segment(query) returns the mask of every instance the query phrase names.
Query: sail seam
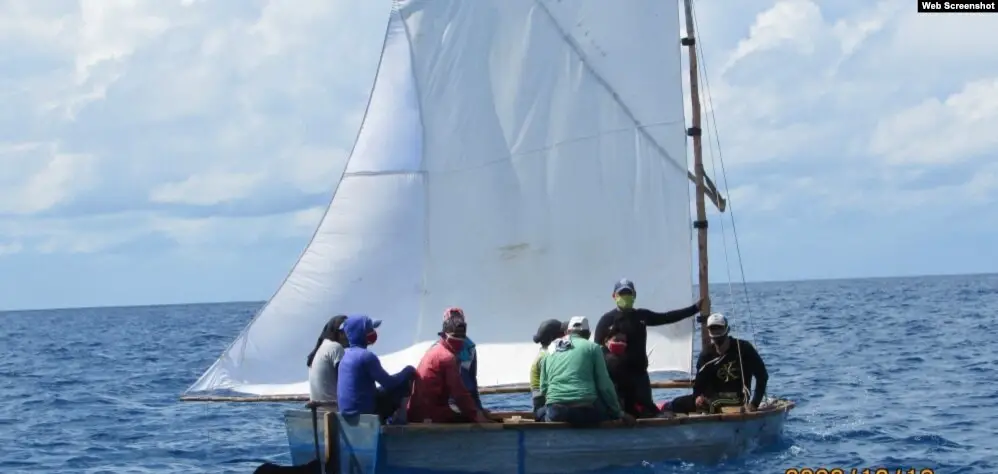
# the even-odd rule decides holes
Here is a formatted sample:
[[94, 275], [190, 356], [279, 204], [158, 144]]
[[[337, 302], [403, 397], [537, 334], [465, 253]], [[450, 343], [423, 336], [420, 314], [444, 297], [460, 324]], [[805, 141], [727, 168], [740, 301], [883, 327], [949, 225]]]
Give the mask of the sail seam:
[[[534, 2], [545, 14], [566, 43], [569, 45], [587, 71], [609, 92], [614, 101], [618, 104], [624, 113], [635, 125], [639, 132], [643, 134], [650, 142], [657, 151], [671, 164], [682, 171], [687, 172], [688, 169], [679, 164], [658, 142], [653, 136], [647, 132], [640, 122], [634, 115], [617, 92], [592, 66], [574, 38], [564, 30], [547, 7], [542, 0], [534, 0]], [[685, 122], [685, 116], [682, 120]]]
[[274, 298], [280, 293], [311, 246], [319, 232], [327, 216], [351, 161], [368, 115], [374, 92], [377, 85], [384, 55], [384, 49], [387, 42], [391, 22], [389, 16], [389, 20], [386, 24], [382, 45], [382, 53], [379, 58], [374, 80], [372, 84], [363, 116], [350, 153], [344, 165], [343, 171], [333, 191], [328, 204], [315, 230], [296, 261], [275, 291], [243, 329], [234, 341], [228, 345], [222, 354], [196, 382], [189, 387], [184, 393], [190, 393], [191, 389], [200, 384], [202, 380], [214, 371], [221, 362], [230, 356], [230, 351], [237, 343], [241, 343], [240, 364], [245, 354], [245, 350], [248, 340], [246, 336], [253, 325], [266, 310]]
[[346, 173], [343, 174], [343, 179], [350, 177], [366, 177], [389, 176], [412, 176], [425, 175], [427, 171], [419, 170], [415, 171], [407, 170], [388, 170], [384, 171], [358, 171]]

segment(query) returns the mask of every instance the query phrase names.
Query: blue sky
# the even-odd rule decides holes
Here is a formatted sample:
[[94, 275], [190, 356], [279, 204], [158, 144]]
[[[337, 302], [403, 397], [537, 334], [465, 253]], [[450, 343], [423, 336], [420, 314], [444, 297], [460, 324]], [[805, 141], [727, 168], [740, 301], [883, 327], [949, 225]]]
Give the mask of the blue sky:
[[[0, 1], [0, 300], [0, 309], [267, 299], [284, 277], [317, 224], [356, 133], [377, 62], [384, 24], [382, 0], [116, 1]], [[748, 280], [773, 280], [998, 271], [998, 209], [998, 61], [998, 15], [918, 15], [911, 1], [701, 0], [698, 5], [700, 32]], [[727, 279], [721, 238], [712, 236], [712, 281]], [[728, 223], [733, 275], [738, 278]]]

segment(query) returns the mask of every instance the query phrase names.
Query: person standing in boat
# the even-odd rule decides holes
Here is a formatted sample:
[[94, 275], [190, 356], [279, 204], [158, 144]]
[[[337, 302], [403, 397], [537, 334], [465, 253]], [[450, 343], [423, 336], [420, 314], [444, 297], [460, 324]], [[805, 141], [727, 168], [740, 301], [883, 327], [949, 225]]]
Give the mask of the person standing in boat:
[[341, 325], [347, 320], [347, 315], [337, 315], [329, 320], [325, 325], [313, 349], [307, 357], [307, 365], [309, 369], [309, 393], [310, 401], [333, 405], [337, 399], [338, 366], [345, 352], [345, 348], [348, 344]]
[[623, 278], [615, 284], [612, 294], [616, 304], [614, 309], [604, 314], [597, 323], [595, 334], [595, 341], [603, 342], [611, 332], [624, 334], [627, 340], [623, 376], [629, 377], [634, 385], [634, 393], [638, 397], [636, 401], [643, 409], [643, 417], [656, 416], [659, 412], [653, 400], [648, 370], [647, 343], [647, 326], [659, 326], [676, 323], [695, 315], [700, 311], [702, 300], [688, 307], [661, 313], [642, 308], [634, 308], [636, 293], [634, 282]]
[[[348, 416], [363, 414], [378, 414], [383, 424], [392, 417], [410, 391], [411, 383], [415, 370], [412, 366], [407, 366], [397, 374], [388, 374], [381, 365], [380, 359], [367, 348], [377, 342], [377, 329], [381, 324], [381, 320], [373, 320], [365, 315], [354, 315], [347, 318], [343, 325], [343, 331], [349, 344], [339, 364], [338, 377], [337, 398], [340, 414]], [[376, 383], [382, 386], [377, 388]]]
[[[461, 378], [465, 386], [470, 393], [475, 403], [479, 410], [488, 415], [488, 411], [482, 405], [477, 379], [477, 355], [474, 342], [465, 335], [460, 352], [457, 355], [460, 365]], [[459, 320], [466, 325], [465, 312], [460, 308], [452, 307], [445, 310], [443, 318], [445, 325], [448, 320], [452, 319]]]
[[634, 421], [633, 417], [621, 410], [613, 383], [610, 379], [600, 346], [589, 340], [590, 334], [588, 320], [580, 315], [569, 319], [567, 336], [555, 340], [549, 345], [548, 353], [541, 362], [540, 393], [545, 399], [544, 421], [565, 422], [578, 427], [594, 426], [604, 421], [621, 420], [629, 424]]
[[[444, 320], [440, 340], [432, 346], [424, 355], [416, 369], [412, 391], [407, 408], [407, 419], [412, 422], [455, 423], [486, 423], [491, 421], [476, 403], [461, 374], [461, 365], [460, 354], [468, 340], [466, 336], [467, 327], [464, 318], [455, 315]], [[450, 400], [454, 401], [460, 412], [455, 412], [450, 406]]]
[[[731, 336], [727, 319], [720, 312], [709, 315], [706, 324], [711, 342], [710, 347], [702, 350], [697, 362], [697, 371], [692, 395], [679, 396], [667, 405], [670, 410], [677, 413], [689, 413], [701, 411], [711, 413], [718, 413], [723, 406], [744, 406], [751, 411], [757, 410], [765, 394], [768, 381], [768, 372], [761, 357], [751, 343]], [[755, 390], [747, 405], [750, 382], [755, 378]]]
[[540, 349], [534, 361], [531, 365], [529, 381], [532, 397], [534, 415], [534, 419], [539, 421], [544, 419], [545, 405], [545, 397], [541, 394], [540, 387], [540, 375], [541, 365], [550, 344], [555, 340], [565, 336], [566, 328], [567, 324], [554, 319], [550, 319], [541, 323], [537, 331], [533, 337], [533, 342], [540, 344]]

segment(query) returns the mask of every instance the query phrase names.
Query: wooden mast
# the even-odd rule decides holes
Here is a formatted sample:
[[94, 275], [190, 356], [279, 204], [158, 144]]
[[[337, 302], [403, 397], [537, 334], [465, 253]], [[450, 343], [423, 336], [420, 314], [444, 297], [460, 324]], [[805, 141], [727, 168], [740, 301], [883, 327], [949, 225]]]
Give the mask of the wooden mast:
[[[707, 246], [708, 242], [708, 234], [705, 203], [705, 174], [703, 165], [702, 154], [701, 106], [698, 85], [698, 66], [692, 8], [692, 0], [683, 0], [684, 4], [686, 31], [688, 35], [680, 41], [682, 45], [688, 47], [689, 67], [689, 77], [691, 97], [692, 122], [687, 134], [693, 139], [696, 217], [694, 227], [697, 231], [697, 244], [699, 267], [699, 291], [703, 304], [700, 311], [703, 316], [710, 315], [708, 264]], [[709, 347], [709, 336], [705, 323], [701, 328], [701, 334], [702, 350]]]

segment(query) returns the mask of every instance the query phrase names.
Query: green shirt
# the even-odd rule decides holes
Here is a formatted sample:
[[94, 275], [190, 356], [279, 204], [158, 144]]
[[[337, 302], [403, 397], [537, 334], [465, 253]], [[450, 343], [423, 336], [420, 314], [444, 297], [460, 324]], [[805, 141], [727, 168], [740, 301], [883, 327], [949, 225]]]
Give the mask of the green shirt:
[[541, 362], [540, 379], [540, 393], [545, 396], [547, 404], [560, 403], [564, 404], [593, 403], [599, 398], [606, 404], [612, 414], [620, 415], [621, 411], [614, 386], [607, 371], [606, 364], [600, 347], [593, 342], [572, 334], [568, 339], [562, 338], [551, 343], [545, 356]]

